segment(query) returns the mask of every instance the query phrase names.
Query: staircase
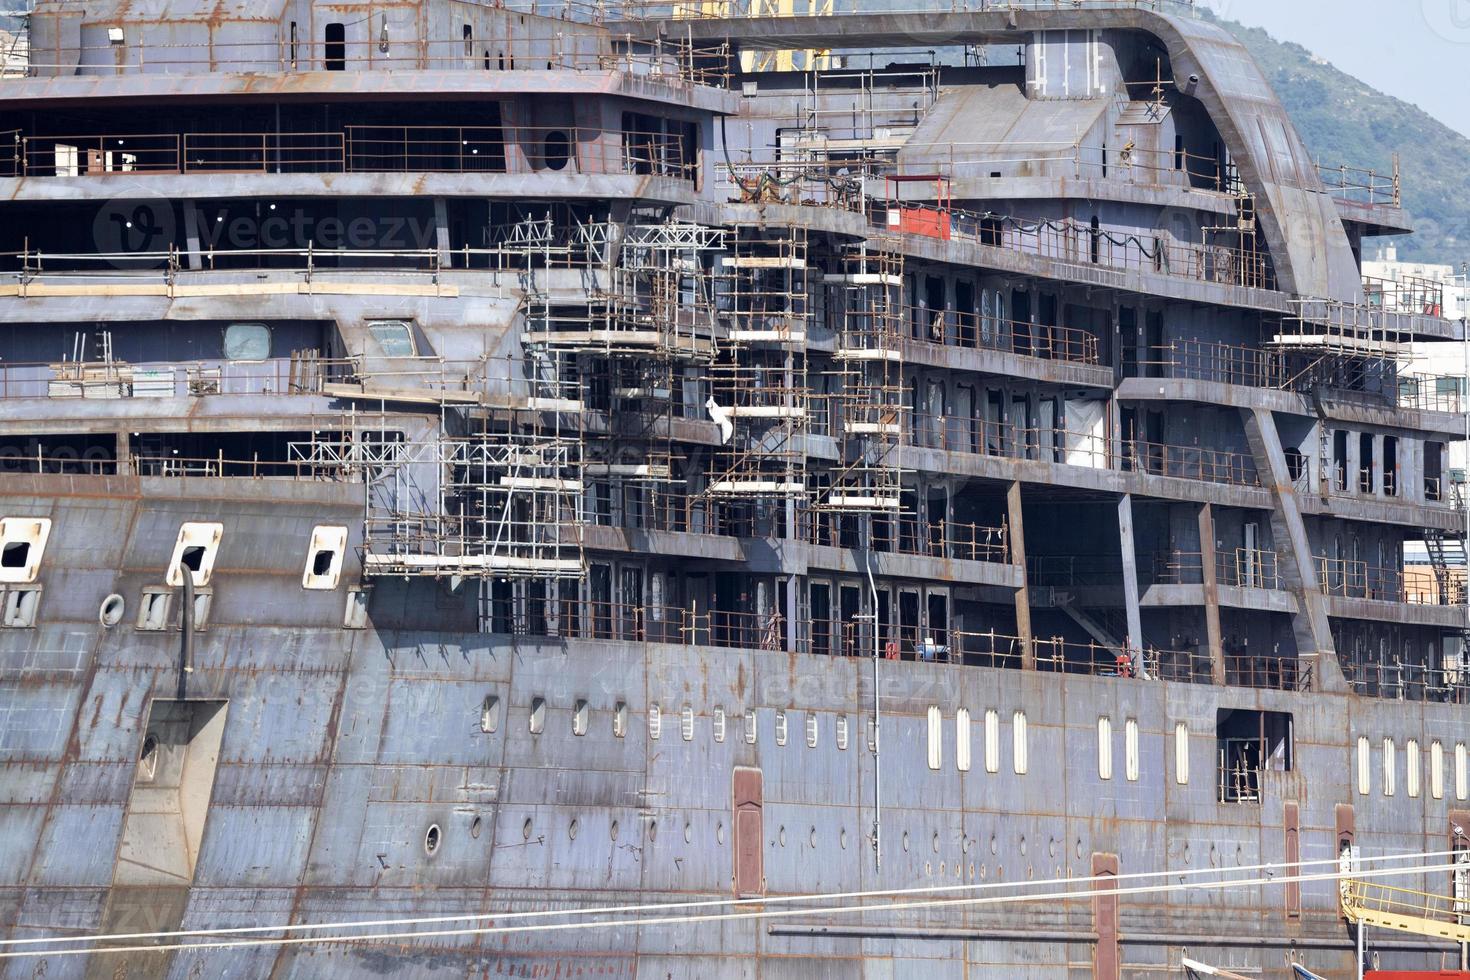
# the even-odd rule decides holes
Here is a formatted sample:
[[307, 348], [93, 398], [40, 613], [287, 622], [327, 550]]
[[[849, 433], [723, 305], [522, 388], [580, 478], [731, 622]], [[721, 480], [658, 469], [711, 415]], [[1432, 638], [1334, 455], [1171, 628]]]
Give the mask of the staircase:
[[1344, 879], [1341, 883], [1341, 902], [1344, 916], [1353, 923], [1458, 943], [1470, 943], [1470, 900], [1460, 895], [1446, 896], [1353, 879]]
[[[1436, 582], [1438, 601], [1440, 605], [1452, 605], [1463, 601], [1464, 579], [1467, 570], [1467, 554], [1465, 538], [1461, 535], [1451, 535], [1436, 529], [1426, 529], [1424, 539]], [[1455, 570], [1459, 570], [1460, 579], [1456, 577]]]

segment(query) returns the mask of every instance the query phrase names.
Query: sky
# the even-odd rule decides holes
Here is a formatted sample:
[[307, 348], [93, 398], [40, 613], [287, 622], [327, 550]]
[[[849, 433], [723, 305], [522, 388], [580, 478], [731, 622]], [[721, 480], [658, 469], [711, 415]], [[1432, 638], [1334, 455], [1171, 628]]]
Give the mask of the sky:
[[1470, 0], [1200, 0], [1206, 6], [1225, 17], [1265, 29], [1280, 40], [1295, 42], [1382, 92], [1414, 104], [1465, 135], [1470, 136], [1470, 99], [1466, 98], [1470, 72]]

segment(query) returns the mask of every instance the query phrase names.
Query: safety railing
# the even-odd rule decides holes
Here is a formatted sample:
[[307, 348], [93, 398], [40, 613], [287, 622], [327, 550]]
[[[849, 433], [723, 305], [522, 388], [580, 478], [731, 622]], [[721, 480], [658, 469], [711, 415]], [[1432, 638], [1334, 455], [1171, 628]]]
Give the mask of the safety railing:
[[[913, 13], [918, 14], [996, 12], [1014, 10], [1059, 11], [1128, 9], [1193, 15], [1197, 10], [1195, 0], [899, 0], [876, 10], [865, 0], [834, 0], [822, 9], [833, 16], [874, 13]], [[792, 17], [808, 14], [807, 8], [801, 4], [786, 8], [774, 6], [763, 0], [609, 0], [607, 19], [715, 19], [761, 17]]]
[[1324, 185], [1333, 198], [1348, 203], [1378, 207], [1400, 208], [1402, 204], [1399, 158], [1395, 153], [1391, 172], [1345, 166], [1331, 167], [1319, 163], [1315, 164], [1318, 174]]
[[697, 177], [698, 150], [691, 137], [674, 132], [545, 126], [383, 125], [350, 125], [333, 132], [198, 132], [147, 134], [23, 135], [14, 154], [19, 170], [7, 163], [6, 148], [0, 143], [0, 176], [67, 177], [131, 174], [513, 173], [561, 172], [663, 176], [692, 181]]
[[1073, 432], [1063, 428], [1025, 427], [983, 419], [917, 412], [901, 406], [877, 406], [870, 409], [893, 421], [900, 444], [920, 448], [1050, 462], [1249, 487], [1261, 486], [1252, 455], [1202, 446], [1173, 445], [1126, 438], [1114, 445], [1108, 438], [1087, 432]]
[[47, 61], [44, 53], [33, 50], [25, 76], [174, 75], [330, 71], [357, 72], [380, 70], [622, 72], [646, 81], [678, 86], [693, 84], [723, 86], [728, 80], [722, 45], [696, 45], [676, 37], [615, 47], [608, 35], [585, 29], [528, 27], [527, 33], [502, 36], [463, 36], [451, 39], [395, 37], [391, 28], [370, 36], [317, 41], [284, 36], [275, 41], [236, 41], [214, 45], [146, 40], [128, 36], [133, 29], [124, 25], [122, 41], [101, 45], [89, 44], [70, 49], [64, 61]]
[[1388, 279], [1364, 275], [1363, 280], [1365, 302], [1368, 307], [1384, 311], [1436, 317], [1443, 317], [1445, 308], [1444, 294], [1446, 286], [1442, 282], [1408, 275], [1397, 279]]
[[1211, 341], [1179, 340], [1160, 347], [1149, 348], [1146, 356], [1125, 365], [1125, 373], [1139, 376], [1212, 382], [1252, 387], [1282, 388], [1290, 378], [1281, 354], [1259, 348]]
[[[976, 350], [992, 350], [1044, 359], [1096, 365], [1099, 361], [1099, 342], [1095, 335], [1082, 329], [1019, 321], [962, 310], [940, 310], [919, 306], [905, 306], [902, 311], [912, 340], [931, 345]], [[849, 331], [843, 335], [864, 345], [893, 349], [891, 338], [880, 333]]]
[[1274, 290], [1277, 284], [1271, 263], [1266, 253], [1224, 244], [1182, 243], [1161, 234], [1114, 231], [1069, 218], [1031, 220], [1003, 215], [962, 211], [919, 203], [889, 202], [874, 205], [873, 220], [889, 231], [912, 236], [964, 241], [983, 247], [1019, 253], [1072, 266], [1089, 266], [1124, 272], [1147, 272], [1224, 285]]
[[1356, 922], [1375, 922], [1402, 930], [1463, 943], [1470, 942], [1470, 900], [1463, 894], [1440, 894], [1358, 879], [1343, 879], [1340, 884], [1343, 909]]
[[1316, 563], [1320, 588], [1324, 595], [1352, 599], [1360, 599], [1417, 605], [1459, 605], [1465, 602], [1463, 587], [1442, 592], [1434, 582], [1420, 577], [1407, 579], [1402, 567], [1383, 567], [1371, 565], [1364, 561], [1316, 556]]
[[1027, 581], [1033, 586], [1056, 588], [1070, 588], [1106, 585], [1119, 581], [1122, 573], [1121, 559], [1117, 556], [1092, 555], [1039, 556], [1030, 554], [1027, 558]]
[[357, 361], [303, 356], [238, 363], [222, 359], [175, 362], [98, 362], [0, 363], [0, 400], [27, 398], [156, 398], [217, 395], [272, 395], [320, 393], [326, 383], [360, 378], [362, 365]]
[[1342, 664], [1344, 674], [1354, 692], [1360, 695], [1384, 699], [1435, 703], [1470, 704], [1470, 661], [1463, 667], [1431, 666], [1410, 662], [1366, 661], [1346, 657]]
[[1459, 414], [1468, 410], [1465, 397], [1466, 383], [1463, 376], [1416, 375], [1400, 376], [1398, 386], [1398, 406], [1407, 408]]
[[[887, 553], [952, 560], [1003, 563], [1009, 561], [1008, 526], [991, 526], [946, 521], [928, 522], [906, 513], [887, 517], [879, 516], [873, 519], [871, 550]], [[806, 510], [798, 518], [798, 535], [801, 540], [818, 545], [843, 548], [856, 548], [861, 546], [846, 530], [840, 518], [822, 512]]]
[[[1241, 548], [1230, 551], [1216, 552], [1215, 559], [1217, 584], [1223, 586], [1279, 590], [1283, 587], [1278, 568], [1278, 556], [1274, 552]], [[1177, 585], [1203, 585], [1203, 555], [1199, 552], [1176, 551], [1155, 556], [1153, 581], [1158, 584]]]

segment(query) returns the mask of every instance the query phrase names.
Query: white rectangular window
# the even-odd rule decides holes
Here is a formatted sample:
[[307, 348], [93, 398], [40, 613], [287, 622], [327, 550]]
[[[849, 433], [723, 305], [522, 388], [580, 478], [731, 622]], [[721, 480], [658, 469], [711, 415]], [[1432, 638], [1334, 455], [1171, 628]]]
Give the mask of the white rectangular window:
[[626, 702], [618, 701], [615, 705], [613, 715], [613, 734], [615, 738], [622, 738], [626, 737], [627, 730], [628, 708]]
[[661, 706], [657, 703], [652, 703], [648, 710], [648, 729], [649, 735], [652, 740], [658, 740], [661, 736]]
[[1411, 799], [1420, 797], [1421, 770], [1420, 747], [1418, 740], [1410, 739], [1406, 747], [1406, 786], [1408, 795]]
[[836, 721], [836, 740], [839, 751], [846, 751], [848, 747], [849, 734], [848, 719], [846, 715], [838, 715]]
[[693, 740], [694, 732], [694, 714], [692, 705], [686, 704], [681, 708], [680, 723], [681, 738], [687, 742]]
[[1113, 748], [1111, 742], [1111, 722], [1109, 718], [1103, 717], [1098, 720], [1097, 726], [1098, 738], [1098, 766], [1099, 778], [1103, 780], [1111, 780], [1113, 775]]
[[1368, 796], [1371, 790], [1371, 753], [1370, 740], [1365, 736], [1357, 738], [1357, 778], [1359, 795]]
[[1470, 758], [1467, 758], [1467, 746], [1463, 743], [1457, 743], [1455, 750], [1455, 793], [1457, 801], [1464, 801], [1470, 798]]
[[752, 709], [744, 712], [744, 729], [743, 733], [744, 741], [748, 744], [756, 744], [757, 740], [757, 729], [758, 719], [756, 711]]
[[1396, 747], [1394, 739], [1385, 737], [1382, 742], [1383, 764], [1384, 773], [1383, 780], [1383, 794], [1387, 797], [1395, 796], [1396, 790]]
[[1125, 774], [1128, 781], [1137, 781], [1140, 775], [1138, 721], [1130, 718], [1125, 721]]
[[775, 714], [775, 738], [777, 746], [785, 746], [788, 738], [788, 724], [787, 715], [784, 710], [778, 710]]
[[1189, 783], [1189, 731], [1186, 723], [1178, 722], [1175, 728], [1175, 738], [1176, 784], [1183, 786]]
[[1431, 744], [1429, 761], [1430, 769], [1430, 789], [1432, 798], [1438, 800], [1443, 799], [1444, 791], [1444, 752], [1442, 743], [1436, 740]]
[[586, 736], [590, 715], [589, 701], [579, 698], [574, 704], [572, 719], [572, 728], [574, 736]]
[[725, 739], [726, 735], [726, 714], [723, 707], [716, 706], [713, 711], [712, 722], [712, 728], [714, 740], [718, 743], [722, 743]]
[[931, 770], [940, 770], [942, 762], [942, 716], [940, 710], [937, 706], [930, 706], [927, 713], [927, 751], [928, 765]]
[[959, 708], [956, 713], [955, 723], [956, 737], [956, 757], [957, 769], [961, 772], [967, 772], [971, 770], [971, 717], [968, 708]]
[[998, 711], [991, 709], [986, 711], [985, 718], [985, 766], [988, 773], [997, 773], [999, 769], [999, 722]]
[[1023, 775], [1027, 773], [1029, 768], [1029, 754], [1027, 720], [1025, 713], [1017, 710], [1013, 715], [1013, 769], [1016, 774]]
[[805, 717], [805, 723], [806, 741], [809, 748], [814, 748], [817, 746], [819, 737], [819, 728], [817, 715], [809, 711]]

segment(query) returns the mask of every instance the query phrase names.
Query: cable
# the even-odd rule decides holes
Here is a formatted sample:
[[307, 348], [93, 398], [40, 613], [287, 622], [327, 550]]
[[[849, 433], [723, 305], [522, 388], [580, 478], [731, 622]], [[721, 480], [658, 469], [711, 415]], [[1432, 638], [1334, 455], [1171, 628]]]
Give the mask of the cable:
[[[725, 899], [505, 913], [470, 913], [442, 916], [383, 919], [328, 923], [310, 923], [83, 936], [12, 939], [0, 940], [0, 948], [27, 945], [263, 933], [375, 927], [397, 925], [426, 925], [453, 922], [619, 914], [624, 913], [729, 907], [733, 906], [784, 904], [803, 901], [834, 901], [908, 895], [923, 895], [1008, 888], [1032, 888], [1063, 883], [1073, 885], [1103, 881], [1129, 881], [1163, 877], [1197, 877], [1202, 875], [1267, 871], [1286, 865], [1269, 863], [1225, 869], [1185, 869], [1007, 882], [1001, 881], [984, 883], [847, 892], [813, 893], [745, 899]], [[1456, 856], [1458, 850], [1394, 854], [1358, 859], [1360, 865]], [[1339, 857], [1295, 863], [1300, 868], [1338, 864]]]
[[[83, 947], [54, 950], [20, 950], [0, 953], [0, 959], [124, 952], [162, 952], [185, 949], [219, 949], [392, 941], [472, 935], [499, 935], [616, 927], [669, 925], [783, 918], [811, 914], [840, 914], [895, 911], [962, 906], [981, 906], [1089, 899], [1102, 895], [1115, 896], [1170, 893], [1193, 890], [1209, 891], [1233, 888], [1339, 880], [1349, 873], [1335, 871], [1325, 874], [1256, 878], [1100, 890], [1068, 891], [1012, 896], [968, 897], [831, 908], [801, 908], [707, 915], [677, 916], [506, 926], [488, 926], [426, 931], [406, 931], [344, 936], [277, 938], [139, 946]], [[1352, 873], [1355, 879], [1427, 874], [1454, 869], [1458, 865], [1450, 863]], [[50, 941], [82, 943], [105, 937], [78, 937]], [[1189, 872], [1154, 872], [1139, 876], [1177, 875], [1182, 878]], [[1087, 880], [1119, 880], [1112, 876], [1096, 876]], [[1313, 864], [1337, 864], [1336, 859], [1309, 863]], [[819, 899], [823, 896], [799, 896], [792, 899]], [[1394, 856], [1376, 860], [1398, 860], [1407, 856]], [[1016, 882], [1009, 887], [1025, 887], [1026, 883]], [[938, 889], [914, 889], [915, 894]], [[753, 904], [749, 901], [718, 904]], [[986, 887], [1008, 887], [998, 883]], [[404, 925], [413, 920], [396, 920]], [[508, 915], [489, 918], [512, 918]]]

